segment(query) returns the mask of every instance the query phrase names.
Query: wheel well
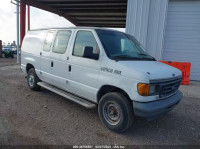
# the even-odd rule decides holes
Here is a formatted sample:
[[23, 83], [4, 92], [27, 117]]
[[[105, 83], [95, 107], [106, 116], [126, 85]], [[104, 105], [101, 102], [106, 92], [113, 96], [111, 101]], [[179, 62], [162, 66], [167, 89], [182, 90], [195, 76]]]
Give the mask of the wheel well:
[[98, 103], [99, 101], [103, 95], [107, 94], [105, 93], [114, 92], [118, 92], [122, 94], [126, 97], [127, 97], [128, 100], [131, 101], [129, 95], [123, 90], [117, 87], [109, 85], [106, 85], [102, 86], [98, 92], [97, 97]]
[[26, 67], [26, 71], [28, 74], [28, 72], [31, 68], [35, 68], [34, 67], [33, 65], [28, 63]]

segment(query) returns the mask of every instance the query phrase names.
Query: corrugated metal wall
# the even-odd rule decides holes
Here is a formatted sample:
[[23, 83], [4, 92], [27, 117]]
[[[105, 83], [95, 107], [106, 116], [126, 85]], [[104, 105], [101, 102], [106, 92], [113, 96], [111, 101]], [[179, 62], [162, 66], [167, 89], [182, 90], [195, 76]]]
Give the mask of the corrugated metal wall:
[[143, 45], [144, 46], [146, 46], [147, 27], [148, 23], [149, 9], [150, 4], [150, 0], [128, 0], [127, 16], [126, 27], [126, 33], [128, 33], [135, 36]]
[[174, 0], [169, 2], [169, 4], [165, 35], [165, 42], [163, 48], [163, 60], [171, 61], [190, 62], [191, 62], [191, 72], [190, 79], [193, 80], [200, 80], [200, 1], [194, 0], [188, 0], [186, 1]]
[[148, 53], [158, 59], [162, 59], [162, 53], [164, 38], [165, 26], [165, 22], [167, 14], [168, 0], [128, 0], [127, 16], [126, 29], [126, 33], [130, 34], [136, 37], [143, 45], [146, 49]]

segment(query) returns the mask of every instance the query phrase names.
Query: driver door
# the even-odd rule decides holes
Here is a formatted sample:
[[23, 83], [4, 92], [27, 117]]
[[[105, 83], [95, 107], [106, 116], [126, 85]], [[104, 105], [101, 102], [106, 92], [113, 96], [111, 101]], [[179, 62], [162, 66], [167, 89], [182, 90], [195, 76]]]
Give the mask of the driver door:
[[77, 95], [91, 100], [95, 100], [95, 96], [98, 90], [97, 85], [99, 74], [101, 62], [100, 58], [97, 60], [85, 57], [84, 56], [84, 48], [88, 47], [93, 48], [93, 54], [98, 55], [98, 58], [101, 52], [100, 52], [93, 30], [76, 30], [76, 34], [75, 41], [73, 45], [72, 51], [69, 57], [69, 69], [68, 67], [69, 75], [69, 86], [70, 92], [71, 92]]

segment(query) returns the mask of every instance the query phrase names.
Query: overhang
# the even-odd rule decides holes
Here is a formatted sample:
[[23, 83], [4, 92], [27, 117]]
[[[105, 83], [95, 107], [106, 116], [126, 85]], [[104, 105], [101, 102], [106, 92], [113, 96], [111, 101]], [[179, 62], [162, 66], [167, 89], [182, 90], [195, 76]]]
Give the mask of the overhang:
[[78, 26], [91, 26], [100, 27], [125, 28], [126, 20], [127, 4], [127, 0], [21, 0], [21, 2], [25, 3], [28, 5], [57, 14], [64, 17], [75, 25]]

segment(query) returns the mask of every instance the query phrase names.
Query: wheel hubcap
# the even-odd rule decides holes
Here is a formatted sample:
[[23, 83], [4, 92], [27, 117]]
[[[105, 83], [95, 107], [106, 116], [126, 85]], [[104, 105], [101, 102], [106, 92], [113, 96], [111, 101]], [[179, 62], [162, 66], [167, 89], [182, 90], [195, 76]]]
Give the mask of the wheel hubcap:
[[33, 87], [34, 85], [35, 80], [33, 75], [31, 74], [30, 73], [28, 81], [30, 86]]
[[113, 125], [117, 125], [120, 121], [121, 115], [121, 111], [119, 107], [116, 103], [112, 102], [109, 102], [105, 103], [105, 104], [103, 108], [103, 114], [104, 118], [109, 124]]

